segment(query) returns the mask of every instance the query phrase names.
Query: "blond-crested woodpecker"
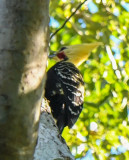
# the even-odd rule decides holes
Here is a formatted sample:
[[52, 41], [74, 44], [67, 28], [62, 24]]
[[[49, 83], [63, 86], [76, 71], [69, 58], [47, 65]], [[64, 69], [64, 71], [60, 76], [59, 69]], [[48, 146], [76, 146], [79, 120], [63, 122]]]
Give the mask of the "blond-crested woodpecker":
[[61, 134], [65, 126], [67, 126], [70, 128], [74, 125], [78, 118], [81, 112], [83, 107], [84, 97], [84, 85], [83, 78], [80, 72], [77, 67], [83, 63], [85, 61], [86, 61], [92, 50], [97, 47], [102, 43], [100, 42], [96, 42], [94, 43], [88, 43], [77, 45], [63, 47], [52, 57], [58, 61], [52, 68], [51, 67], [47, 73], [47, 78], [45, 92], [45, 96], [49, 101], [53, 116], [56, 120], [57, 125], [59, 129], [59, 130]]

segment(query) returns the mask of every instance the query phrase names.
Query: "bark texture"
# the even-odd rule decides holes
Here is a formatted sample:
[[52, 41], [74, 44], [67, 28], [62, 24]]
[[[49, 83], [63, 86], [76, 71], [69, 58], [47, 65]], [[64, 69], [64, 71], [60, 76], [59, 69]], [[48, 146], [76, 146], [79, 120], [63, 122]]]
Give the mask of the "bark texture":
[[[38, 138], [37, 144], [34, 155], [34, 160], [75, 160], [75, 159], [71, 154], [68, 147], [67, 146], [64, 139], [63, 139], [59, 133], [59, 131], [56, 126], [52, 116], [50, 113], [50, 111], [49, 107], [47, 103], [43, 103], [47, 101], [44, 101], [43, 99], [42, 107], [44, 107], [40, 109], [42, 109], [42, 113], [41, 114], [39, 127]], [[47, 111], [44, 110], [48, 109], [47, 110]]]
[[42, 93], [43, 88], [45, 79], [45, 73], [47, 57], [48, 39], [48, 24], [49, 20], [48, 13], [48, 0], [12, 0], [14, 1], [6, 0], [0, 0], [0, 160], [28, 160], [32, 159], [37, 137], [37, 133], [38, 123], [40, 115], [40, 109]]

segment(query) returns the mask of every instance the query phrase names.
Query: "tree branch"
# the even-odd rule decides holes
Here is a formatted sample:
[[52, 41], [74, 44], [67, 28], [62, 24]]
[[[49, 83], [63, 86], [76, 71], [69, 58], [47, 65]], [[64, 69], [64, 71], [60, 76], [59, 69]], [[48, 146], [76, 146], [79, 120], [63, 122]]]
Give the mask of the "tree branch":
[[63, 29], [63, 28], [66, 24], [71, 18], [71, 17], [75, 15], [75, 14], [80, 8], [87, 0], [84, 0], [83, 2], [79, 4], [75, 11], [69, 16], [61, 26], [62, 27], [59, 27], [50, 37], [50, 41], [53, 37], [54, 36], [62, 29]]

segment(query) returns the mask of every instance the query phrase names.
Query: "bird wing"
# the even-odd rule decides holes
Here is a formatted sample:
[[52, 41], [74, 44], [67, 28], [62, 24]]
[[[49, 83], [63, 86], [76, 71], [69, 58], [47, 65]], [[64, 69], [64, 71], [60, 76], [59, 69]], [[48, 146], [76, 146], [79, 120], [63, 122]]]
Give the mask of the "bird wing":
[[55, 68], [56, 73], [59, 81], [60, 81], [61, 87], [63, 89], [65, 100], [65, 104], [67, 116], [67, 122], [70, 129], [74, 124], [78, 118], [80, 113], [81, 113], [84, 97], [84, 84], [82, 76], [80, 73], [80, 72], [72, 63], [63, 61], [59, 63], [58, 62]]

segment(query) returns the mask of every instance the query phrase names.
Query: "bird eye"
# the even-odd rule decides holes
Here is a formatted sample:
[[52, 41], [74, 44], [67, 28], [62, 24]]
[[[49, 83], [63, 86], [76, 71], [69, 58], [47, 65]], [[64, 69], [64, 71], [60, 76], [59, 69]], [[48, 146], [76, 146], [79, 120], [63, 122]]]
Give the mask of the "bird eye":
[[59, 50], [61, 51], [68, 48], [64, 47], [63, 47]]

